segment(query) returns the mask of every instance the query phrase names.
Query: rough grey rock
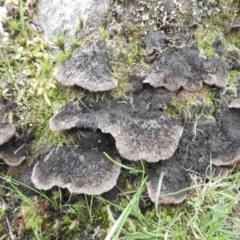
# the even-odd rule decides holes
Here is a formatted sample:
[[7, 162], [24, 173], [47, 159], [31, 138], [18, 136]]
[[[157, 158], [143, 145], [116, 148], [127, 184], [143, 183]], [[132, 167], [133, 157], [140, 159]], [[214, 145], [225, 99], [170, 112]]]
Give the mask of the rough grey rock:
[[43, 32], [43, 36], [48, 40], [52, 41], [56, 39], [57, 33], [60, 32], [63, 34], [66, 46], [70, 46], [71, 42], [71, 38], [76, 35], [77, 31], [81, 30], [88, 30], [91, 28], [95, 28], [99, 26], [102, 19], [103, 19], [109, 8], [110, 0], [90, 0], [86, 1], [78, 0], [69, 1], [65, 0], [55, 0], [49, 1], [43, 0], [39, 0], [38, 5], [36, 23], [40, 28]]

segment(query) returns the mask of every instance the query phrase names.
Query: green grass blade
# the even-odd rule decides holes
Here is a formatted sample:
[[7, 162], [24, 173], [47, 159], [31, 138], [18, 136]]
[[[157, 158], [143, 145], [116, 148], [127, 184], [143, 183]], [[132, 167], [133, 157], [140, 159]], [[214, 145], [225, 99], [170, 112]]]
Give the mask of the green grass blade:
[[25, 25], [24, 17], [24, 13], [23, 0], [20, 0], [19, 3], [19, 12], [21, 25], [21, 29], [23, 36], [26, 36]]
[[108, 155], [107, 153], [103, 152], [103, 153], [107, 159], [114, 163], [115, 164], [121, 167], [130, 171], [130, 173], [144, 173], [144, 170], [141, 170], [127, 166], [118, 162], [117, 162]]
[[26, 103], [27, 103], [27, 101], [25, 97], [23, 95], [17, 83], [16, 83], [10, 70], [11, 68], [9, 59], [5, 51], [5, 61], [3, 61], [3, 59], [1, 59], [1, 63], [4, 69], [5, 73], [6, 73], [9, 80], [16, 90], [21, 99]]
[[115, 233], [117, 232], [117, 237], [121, 231], [124, 224], [125, 223], [128, 216], [132, 210], [134, 208], [135, 208], [139, 200], [139, 198], [141, 194], [144, 189], [147, 179], [147, 177], [145, 177], [143, 181], [142, 181], [140, 186], [136, 194], [134, 195], [132, 199], [124, 210], [120, 216], [115, 222], [111, 229], [108, 233], [105, 239], [106, 240], [112, 240]]

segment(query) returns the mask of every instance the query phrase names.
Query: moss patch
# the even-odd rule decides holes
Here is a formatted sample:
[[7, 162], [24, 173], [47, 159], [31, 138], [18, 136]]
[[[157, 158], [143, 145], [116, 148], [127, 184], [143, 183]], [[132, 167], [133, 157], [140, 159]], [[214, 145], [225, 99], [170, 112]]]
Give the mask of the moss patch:
[[171, 99], [168, 109], [167, 107], [167, 112], [174, 117], [178, 118], [179, 117], [183, 114], [184, 117], [190, 121], [194, 120], [198, 117], [213, 118], [212, 114], [216, 111], [214, 99], [215, 94], [214, 90], [210, 87], [206, 85], [204, 85], [202, 89], [200, 91], [196, 92], [189, 92], [184, 90], [178, 94], [172, 92]]

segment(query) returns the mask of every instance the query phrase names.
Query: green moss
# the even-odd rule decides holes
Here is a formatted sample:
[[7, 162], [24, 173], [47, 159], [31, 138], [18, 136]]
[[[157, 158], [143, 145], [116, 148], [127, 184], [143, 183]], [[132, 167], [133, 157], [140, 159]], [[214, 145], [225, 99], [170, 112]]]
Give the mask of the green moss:
[[237, 70], [231, 70], [233, 71], [229, 71], [228, 74], [228, 82], [230, 85], [234, 84], [235, 86], [238, 80], [239, 75], [239, 71]]
[[[235, 12], [232, 7], [232, 1], [221, 1], [222, 8], [218, 11], [214, 10], [211, 15], [204, 18], [204, 24], [194, 30], [195, 41], [197, 41], [200, 52], [203, 57], [209, 57], [215, 55], [215, 51], [212, 46], [214, 40], [218, 35], [222, 39], [222, 43], [226, 50], [231, 45], [235, 45], [238, 47], [240, 47], [239, 43], [240, 31], [237, 31], [226, 33], [226, 28], [232, 24], [237, 16]], [[169, 108], [166, 110], [173, 116], [180, 116], [182, 113], [190, 119], [197, 116], [205, 116], [209, 117], [219, 108], [221, 104], [220, 100], [214, 99], [214, 91], [210, 87], [204, 86], [202, 90], [198, 94], [190, 93], [185, 96], [177, 96], [173, 93], [172, 98]], [[237, 71], [229, 71], [228, 74], [228, 83], [227, 87], [223, 89], [223, 94], [229, 91], [236, 94], [236, 82], [239, 72]]]
[[55, 56], [55, 58], [57, 62], [57, 63], [61, 63], [62, 62], [70, 57], [70, 52], [58, 52]]
[[239, 47], [239, 42], [238, 40], [240, 36], [239, 31], [236, 33], [231, 33], [226, 34], [226, 28], [233, 23], [237, 16], [232, 7], [232, 1], [222, 1], [221, 6], [221, 10], [216, 10], [212, 12], [212, 14], [204, 19], [204, 25], [194, 30], [195, 38], [196, 39], [201, 52], [203, 55], [208, 56], [214, 54], [213, 50], [211, 45], [216, 36], [220, 36], [223, 40], [223, 44], [226, 46], [230, 44], [234, 44]]
[[118, 86], [111, 91], [112, 96], [117, 99], [118, 98], [122, 96], [124, 96], [126, 97], [128, 92], [130, 91], [132, 87], [131, 85], [130, 72], [130, 68], [125, 65], [126, 64], [121, 63], [119, 64], [112, 64], [113, 75], [118, 81]]
[[109, 39], [109, 36], [106, 31], [104, 27], [103, 26], [99, 26], [98, 29], [99, 34], [102, 39]]
[[9, 24], [9, 29], [12, 36], [15, 36], [19, 34], [20, 32], [20, 26], [19, 22], [18, 22], [15, 20], [11, 20]]
[[171, 95], [171, 99], [168, 107], [166, 111], [172, 116], [177, 118], [183, 113], [190, 118], [190, 119], [194, 117], [193, 115], [194, 114], [190, 112], [190, 107], [195, 106], [196, 106], [197, 94], [198, 93], [192, 92], [182, 91], [178, 96], [176, 93], [172, 93]]
[[34, 95], [27, 96], [29, 103], [29, 109], [21, 123], [23, 127], [28, 126], [29, 124], [33, 126], [35, 131], [35, 139], [32, 143], [33, 148], [37, 148], [42, 141], [50, 143], [57, 145], [61, 145], [64, 143], [71, 143], [75, 141], [66, 134], [57, 132], [52, 132], [49, 127], [49, 119], [54, 115], [57, 110], [65, 104], [68, 100], [74, 99], [78, 100], [82, 99], [85, 95], [84, 91], [77, 88], [67, 88], [56, 84], [56, 88], [52, 89], [49, 95], [49, 98], [51, 102], [51, 106], [49, 106], [45, 100], [40, 96], [32, 94]]
[[229, 93], [231, 93], [232, 97], [236, 97], [237, 95], [237, 85], [239, 77], [239, 71], [235, 70], [233, 70], [228, 72], [228, 85], [224, 88], [223, 93], [224, 94], [228, 92]]
[[172, 93], [170, 103], [167, 109], [167, 112], [172, 116], [177, 118], [183, 115], [190, 121], [202, 116], [203, 117], [209, 118], [213, 118], [213, 113], [215, 112], [216, 108], [214, 100], [215, 92], [211, 89], [212, 88], [206, 85], [205, 84], [201, 90], [197, 92], [193, 92], [183, 91], [181, 92], [177, 95], [176, 93]]
[[110, 62], [113, 71], [113, 75], [118, 81], [118, 86], [111, 92], [114, 98], [117, 98], [121, 96], [127, 96], [129, 91], [132, 89], [131, 76], [131, 72], [133, 68], [137, 68], [141, 71], [145, 72], [150, 70], [150, 66], [144, 62], [144, 58], [143, 51], [138, 39], [140, 38], [135, 36], [136, 32], [131, 32], [128, 37], [127, 41], [124, 36], [120, 36], [116, 38], [113, 48], [113, 56]]
[[61, 50], [64, 52], [65, 51], [64, 38], [62, 33], [60, 32], [58, 32], [56, 38], [54, 42], [59, 48]]
[[226, 40], [229, 44], [234, 45], [239, 48], [240, 48], [240, 40], [239, 42], [240, 36], [240, 30], [235, 30], [229, 33], [225, 36]]
[[[78, 88], [69, 88], [61, 86], [53, 79], [53, 71], [57, 64], [70, 56], [70, 51], [61, 52], [54, 56], [48, 53], [49, 43], [42, 39], [38, 32], [31, 28], [31, 26], [26, 25], [27, 34], [24, 36], [19, 33], [21, 23], [15, 20], [10, 22], [12, 31], [15, 29], [14, 35], [10, 41], [5, 43], [4, 48], [6, 55], [2, 54], [1, 58], [3, 62], [2, 66], [6, 66], [7, 72], [10, 72], [12, 78], [19, 87], [26, 101], [19, 104], [15, 114], [19, 117], [18, 126], [23, 129], [23, 130], [32, 126], [35, 131], [35, 140], [31, 142], [30, 148], [34, 153], [42, 141], [59, 145], [72, 142], [74, 140], [65, 134], [52, 132], [49, 128], [49, 119], [65, 102], [71, 99], [81, 99], [86, 95], [84, 91]], [[1, 84], [1, 91], [8, 88], [13, 89], [12, 82], [8, 78], [9, 73], [1, 76], [4, 84]], [[58, 33], [56, 43], [65, 51], [62, 35]], [[14, 92], [10, 98], [15, 98], [16, 94]], [[91, 93], [88, 97], [91, 101], [93, 97]], [[78, 41], [74, 44], [76, 45], [83, 44]], [[74, 51], [74, 45], [72, 49]]]
[[215, 50], [212, 48], [210, 47], [206, 49], [205, 52], [206, 56], [209, 57], [215, 55]]

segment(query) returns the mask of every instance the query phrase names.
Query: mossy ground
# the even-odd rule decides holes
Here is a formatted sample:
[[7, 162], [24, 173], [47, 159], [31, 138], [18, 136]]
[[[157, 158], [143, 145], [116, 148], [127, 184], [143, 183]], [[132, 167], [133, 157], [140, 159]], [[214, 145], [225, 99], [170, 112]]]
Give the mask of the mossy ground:
[[[39, 33], [31, 25], [32, 18], [31, 14], [35, 7], [35, 2], [31, 11], [24, 10], [24, 18], [19, 11], [19, 6], [10, 3], [11, 13], [8, 17], [8, 21], [4, 23], [4, 27], [9, 34], [9, 40], [3, 42], [0, 48], [0, 64], [1, 76], [0, 97], [17, 102], [17, 108], [14, 113], [14, 122], [21, 131], [30, 127], [34, 128], [34, 139], [28, 146], [33, 154], [42, 142], [60, 145], [73, 141], [65, 134], [51, 132], [47, 120], [67, 101], [87, 97], [90, 101], [94, 101], [98, 98], [104, 98], [104, 94], [95, 95], [76, 87], [71, 88], [60, 86], [52, 76], [53, 71], [57, 64], [64, 59], [78, 46], [84, 44], [84, 40], [75, 38], [71, 52], [65, 51], [61, 43], [61, 36], [56, 37], [55, 44], [44, 41]], [[38, 192], [36, 196], [28, 197], [18, 190], [19, 183], [13, 182], [8, 176], [16, 177], [16, 173], [34, 162], [34, 157], [30, 157], [25, 164], [17, 169], [7, 168], [2, 162], [0, 176], [0, 227], [1, 239], [66, 239], [103, 239], [113, 224], [110, 220], [110, 211], [116, 219], [127, 206], [137, 190], [142, 178], [141, 174], [132, 173], [128, 171], [122, 171], [119, 186], [119, 199], [115, 204], [101, 197], [71, 195], [67, 192], [57, 188], [46, 193]], [[155, 208], [149, 201], [145, 190], [136, 207], [132, 206], [132, 210], [124, 225], [124, 239], [239, 239], [239, 221], [237, 222], [232, 211], [237, 208], [234, 201], [239, 200], [239, 173], [234, 173], [221, 182], [214, 183], [210, 181], [206, 186], [197, 184], [197, 180], [193, 178], [193, 183], [196, 187], [189, 192], [186, 202], [177, 206], [162, 206]], [[130, 73], [135, 66], [145, 73], [151, 69], [144, 61], [140, 40], [146, 29], [136, 26], [129, 26], [126, 33], [119, 32], [115, 39], [116, 43], [113, 48], [113, 55], [110, 61], [114, 76], [119, 82], [119, 86], [110, 93], [117, 100], [129, 99], [131, 91], [131, 80]], [[174, 118], [184, 114], [190, 121], [200, 117], [212, 118], [215, 111], [219, 110], [221, 104], [216, 99], [216, 89], [205, 85], [200, 92], [191, 93], [172, 94], [170, 105], [167, 110]], [[206, 23], [193, 31], [201, 53], [207, 57], [215, 53], [211, 45], [216, 36], [220, 33], [226, 49], [231, 45], [239, 46], [239, 31], [225, 33], [225, 22], [236, 17], [230, 9], [230, 1], [223, 1], [223, 10], [204, 19]], [[234, 70], [228, 73], [229, 79], [229, 84], [227, 88], [233, 90], [233, 95], [236, 94], [236, 83], [239, 72]], [[108, 32], [100, 28], [99, 32], [104, 41], [110, 41]], [[60, 51], [54, 55], [49, 53], [50, 46], [59, 47]], [[133, 164], [134, 168], [141, 169], [141, 164]], [[124, 4], [131, 4], [127, 0]], [[224, 94], [227, 89], [222, 89]], [[22, 1], [16, 1], [19, 5]], [[1, 5], [5, 2], [0, 0]]]

